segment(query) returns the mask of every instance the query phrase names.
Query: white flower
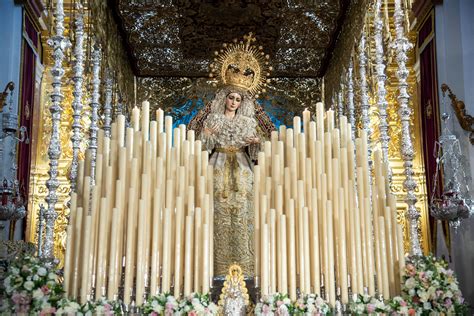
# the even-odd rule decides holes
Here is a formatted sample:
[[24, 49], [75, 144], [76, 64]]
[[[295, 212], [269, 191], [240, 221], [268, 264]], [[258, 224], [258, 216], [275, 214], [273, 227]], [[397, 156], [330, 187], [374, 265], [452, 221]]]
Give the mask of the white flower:
[[449, 290], [445, 292], [445, 298], [452, 298], [453, 297], [453, 293]]
[[26, 290], [30, 291], [32, 290], [34, 286], [34, 282], [30, 281], [26, 281], [23, 285], [23, 286]]
[[407, 279], [405, 283], [405, 287], [409, 289], [411, 289], [415, 288], [416, 284], [416, 280], [413, 278], [411, 277]]
[[42, 298], [44, 296], [43, 291], [39, 288], [35, 290], [34, 289], [32, 296], [34, 297], [32, 298], [38, 299]]
[[75, 315], [80, 309], [81, 307], [78, 303], [74, 302], [67, 302], [65, 306], [63, 306], [56, 311], [57, 316], [58, 315], [71, 314]]
[[48, 279], [52, 280], [56, 280], [57, 279], [57, 275], [54, 273], [50, 272], [48, 275]]
[[8, 289], [11, 287], [11, 277], [9, 276], [5, 278], [4, 283], [5, 288]]
[[283, 301], [284, 304], [287, 305], [291, 304], [291, 300], [288, 298], [284, 298]]
[[376, 308], [379, 309], [383, 309], [381, 310], [385, 309], [385, 304], [381, 301], [377, 301], [375, 304]]
[[199, 303], [197, 304], [193, 304], [194, 308], [197, 313], [201, 313], [204, 312], [205, 309], [203, 305]]
[[364, 313], [365, 309], [365, 306], [363, 304], [359, 304], [356, 306], [356, 310], [355, 310], [357, 314], [361, 314]]
[[417, 293], [420, 298], [420, 301], [423, 302], [427, 302], [430, 296], [428, 292], [427, 291], [419, 290], [418, 293]]
[[12, 267], [11, 269], [11, 273], [17, 275], [19, 274], [20, 270], [16, 267]]
[[44, 267], [40, 267], [37, 272], [38, 275], [41, 276], [46, 276], [47, 272], [47, 271]]
[[450, 284], [450, 289], [455, 292], [459, 290], [459, 288], [457, 284], [453, 282]]
[[430, 302], [425, 302], [423, 305], [423, 309], [426, 310], [431, 310], [432, 307]]
[[164, 309], [162, 305], [160, 305], [157, 301], [153, 301], [152, 304], [152, 310], [158, 313], [158, 314], [162, 314], [161, 313]]
[[36, 274], [35, 274], [32, 279], [34, 280], [32, 281], [37, 281], [41, 278]]

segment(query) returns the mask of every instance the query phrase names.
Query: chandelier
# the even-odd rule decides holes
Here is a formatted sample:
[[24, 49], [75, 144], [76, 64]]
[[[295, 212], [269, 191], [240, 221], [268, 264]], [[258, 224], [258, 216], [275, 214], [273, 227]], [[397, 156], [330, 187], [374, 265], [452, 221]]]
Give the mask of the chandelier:
[[[439, 141], [435, 143], [436, 163], [436, 171], [434, 176], [433, 187], [430, 206], [430, 211], [433, 217], [439, 220], [447, 220], [452, 228], [458, 228], [460, 224], [461, 219], [468, 218], [470, 214], [474, 213], [474, 204], [472, 200], [467, 197], [468, 188], [465, 182], [465, 176], [461, 161], [462, 156], [460, 143], [456, 136], [450, 132], [448, 126], [449, 114], [443, 113], [442, 117], [445, 127]], [[442, 194], [438, 197], [436, 195], [436, 189], [442, 172], [444, 183]]]
[[[16, 160], [16, 150], [18, 142], [29, 142], [25, 126], [18, 128], [18, 117], [13, 110], [13, 94], [14, 86], [13, 82], [9, 82], [6, 87], [3, 93], [0, 94], [0, 112], [2, 115], [2, 128], [0, 132], [0, 162], [4, 164], [4, 157], [11, 157], [13, 161]], [[0, 182], [0, 220], [17, 220], [22, 218], [26, 215], [25, 198], [25, 193], [17, 178], [17, 165], [13, 162], [9, 170], [4, 170], [1, 175]], [[8, 110], [6, 100], [9, 95], [9, 105]], [[20, 136], [16, 137], [19, 131]]]

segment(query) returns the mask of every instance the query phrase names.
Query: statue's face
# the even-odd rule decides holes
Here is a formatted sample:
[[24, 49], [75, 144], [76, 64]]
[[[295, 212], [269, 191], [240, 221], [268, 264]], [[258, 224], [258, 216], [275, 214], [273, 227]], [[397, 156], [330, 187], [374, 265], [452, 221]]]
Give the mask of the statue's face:
[[241, 103], [242, 99], [241, 95], [237, 93], [233, 92], [228, 94], [225, 101], [226, 110], [230, 112], [235, 112], [239, 107]]

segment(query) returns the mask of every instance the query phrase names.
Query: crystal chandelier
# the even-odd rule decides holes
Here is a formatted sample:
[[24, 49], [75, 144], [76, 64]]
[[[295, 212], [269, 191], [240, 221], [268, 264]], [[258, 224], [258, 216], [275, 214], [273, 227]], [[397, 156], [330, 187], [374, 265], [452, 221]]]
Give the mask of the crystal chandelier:
[[[433, 188], [431, 197], [430, 210], [433, 217], [439, 220], [448, 220], [451, 227], [455, 228], [459, 227], [461, 219], [470, 217], [468, 216], [474, 212], [474, 204], [472, 200], [467, 197], [467, 186], [465, 183], [465, 176], [461, 161], [462, 156], [460, 143], [456, 136], [450, 132], [448, 126], [449, 114], [443, 113], [442, 117], [445, 127], [442, 134], [439, 139], [435, 144], [436, 161], [437, 165], [433, 183]], [[436, 189], [442, 172], [444, 182], [442, 194], [438, 198], [436, 195]]]
[[[16, 150], [18, 142], [28, 142], [26, 127], [23, 126], [18, 129], [18, 117], [13, 110], [13, 95], [14, 85], [11, 81], [6, 87], [4, 92], [0, 94], [0, 113], [2, 113], [2, 129], [0, 132], [0, 164], [4, 164], [4, 158], [9, 156], [16, 160]], [[0, 220], [17, 220], [22, 218], [26, 215], [25, 200], [25, 194], [17, 178], [17, 165], [12, 162], [9, 174], [3, 174], [0, 180]], [[6, 112], [6, 101], [9, 94], [9, 106]], [[20, 135], [18, 139], [17, 135], [18, 131]]]

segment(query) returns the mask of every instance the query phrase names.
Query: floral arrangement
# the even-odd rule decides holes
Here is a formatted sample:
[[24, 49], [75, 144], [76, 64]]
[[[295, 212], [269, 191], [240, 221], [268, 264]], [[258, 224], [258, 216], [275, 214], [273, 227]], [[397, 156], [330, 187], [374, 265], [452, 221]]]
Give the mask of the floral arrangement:
[[158, 315], [173, 315], [179, 311], [179, 304], [175, 297], [168, 293], [164, 293], [151, 297], [147, 300], [143, 306], [143, 313], [153, 315], [153, 316]]
[[287, 294], [275, 293], [275, 294], [262, 297], [260, 301], [255, 308], [255, 315], [289, 315], [294, 313], [295, 308]]
[[210, 299], [209, 294], [203, 294], [193, 293], [182, 299], [179, 303], [179, 308], [178, 313], [182, 315], [188, 315], [192, 316], [199, 315], [217, 315], [218, 309], [217, 305], [213, 303]]
[[86, 315], [92, 314], [93, 315], [104, 315], [106, 316], [118, 314], [122, 314], [122, 305], [123, 305], [121, 300], [110, 301], [104, 298], [102, 298], [97, 301], [89, 301], [82, 306], [82, 312]]
[[438, 313], [465, 313], [467, 310], [467, 304], [465, 303], [456, 278], [453, 271], [449, 269], [446, 262], [431, 255], [427, 256], [416, 256], [408, 257], [405, 270], [402, 287], [402, 295], [413, 308], [415, 308], [420, 315], [427, 315], [433, 312]]
[[56, 310], [64, 292], [62, 286], [59, 281], [59, 274], [57, 270], [50, 268], [36, 257], [30, 256], [26, 256], [22, 258], [11, 262], [7, 271], [7, 276], [4, 281], [5, 297], [2, 301], [0, 311], [5, 313], [9, 312], [19, 314], [35, 314], [44, 315], [53, 314]]
[[316, 316], [329, 314], [331, 311], [329, 304], [316, 294], [309, 294], [304, 296], [299, 299], [294, 303], [295, 309], [295, 313], [300, 314]]
[[397, 296], [388, 301], [388, 303], [390, 307], [391, 315], [416, 315], [416, 309], [413, 308], [405, 299], [400, 296]]
[[178, 301], [175, 297], [168, 293], [161, 294], [149, 298], [142, 307], [142, 312], [145, 314], [149, 314], [153, 316], [162, 315], [188, 315], [192, 316], [197, 315], [216, 315], [218, 311], [217, 305], [210, 301], [210, 298], [208, 294], [203, 294], [193, 293]]
[[[350, 312], [356, 315], [376, 314], [397, 315], [467, 314], [467, 307], [453, 271], [449, 269], [446, 262], [431, 256], [414, 256], [408, 257], [402, 284], [402, 295], [385, 301], [381, 299], [367, 295], [354, 294], [352, 301], [349, 305]], [[4, 296], [0, 303], [0, 315], [6, 314], [71, 315], [105, 315], [122, 314], [122, 302], [102, 299], [82, 305], [75, 301], [64, 298], [64, 291], [60, 282], [59, 272], [36, 257], [26, 256], [10, 263], [8, 269], [7, 276], [4, 281]], [[158, 315], [217, 315], [218, 307], [211, 302], [208, 294], [203, 295], [195, 293], [181, 299], [177, 299], [168, 293], [151, 297], [141, 306], [143, 314]], [[316, 294], [305, 295], [293, 303], [287, 294], [276, 293], [262, 298], [255, 308], [255, 315], [290, 315], [294, 314], [315, 315], [325, 315], [331, 313], [330, 305]]]
[[366, 294], [363, 295], [359, 294], [354, 294], [353, 300], [349, 305], [349, 309], [353, 314], [358, 315], [370, 315], [382, 313], [387, 313], [391, 311], [391, 306], [386, 302], [382, 299], [377, 298]]

